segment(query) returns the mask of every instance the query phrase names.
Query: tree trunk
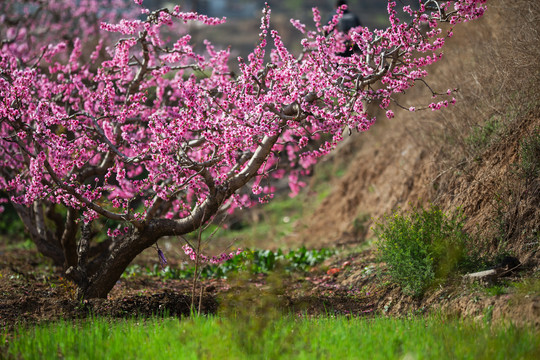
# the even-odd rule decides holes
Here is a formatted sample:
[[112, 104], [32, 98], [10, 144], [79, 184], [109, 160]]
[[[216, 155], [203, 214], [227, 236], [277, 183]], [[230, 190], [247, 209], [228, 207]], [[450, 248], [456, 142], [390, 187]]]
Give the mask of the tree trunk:
[[[72, 267], [66, 272], [77, 284], [79, 297], [87, 299], [92, 298], [106, 298], [127, 267], [141, 252], [150, 247], [162, 236], [182, 235], [194, 231], [216, 214], [223, 199], [230, 195], [228, 191], [223, 191], [214, 197], [210, 197], [187, 218], [182, 222], [166, 219], [155, 219], [148, 222], [143, 228], [134, 230], [133, 234], [112, 242], [104, 261], [98, 264], [95, 274], [91, 274], [88, 270], [88, 265], [84, 258], [86, 231], [82, 231], [81, 242], [83, 246], [79, 246], [79, 259], [77, 268]], [[81, 259], [81, 250], [83, 254]]]
[[76, 210], [69, 208], [67, 213], [67, 217], [65, 223], [64, 229], [60, 236], [62, 248], [63, 250], [65, 259], [64, 268], [67, 269], [72, 266], [77, 266], [77, 251], [76, 238], [78, 227], [76, 221], [78, 216], [78, 212]]
[[39, 252], [53, 260], [54, 266], [63, 266], [65, 262], [65, 256], [59, 240], [55, 237], [56, 236], [45, 228], [41, 206], [37, 204], [32, 208], [24, 206], [19, 204], [13, 203], [15, 209], [21, 219], [31, 238], [35, 244]]
[[[157, 237], [147, 236], [136, 231], [133, 235], [121, 240], [113, 242], [112, 247], [105, 261], [96, 270], [95, 274], [89, 276], [86, 283], [82, 278], [77, 284], [79, 297], [87, 299], [94, 298], [106, 298], [108, 294], [116, 284], [127, 267], [142, 251], [151, 246], [157, 241]], [[84, 277], [87, 271], [84, 264], [80, 275]]]

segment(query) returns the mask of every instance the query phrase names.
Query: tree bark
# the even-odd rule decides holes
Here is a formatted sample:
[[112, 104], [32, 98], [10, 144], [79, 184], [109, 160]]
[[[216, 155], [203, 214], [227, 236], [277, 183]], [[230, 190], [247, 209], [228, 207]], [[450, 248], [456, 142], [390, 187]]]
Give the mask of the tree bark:
[[65, 259], [64, 254], [59, 242], [50, 231], [43, 229], [38, 229], [38, 220], [37, 220], [34, 208], [26, 207], [16, 203], [12, 203], [15, 209], [21, 219], [31, 238], [40, 253], [52, 259], [55, 266], [63, 266]]
[[[129, 264], [143, 251], [154, 244], [158, 239], [164, 236], [183, 235], [197, 229], [209, 220], [216, 214], [224, 200], [230, 196], [230, 190], [221, 189], [217, 189], [212, 196], [207, 198], [203, 203], [193, 211], [192, 215], [180, 221], [164, 219], [155, 219], [148, 222], [143, 229], [135, 229], [133, 233], [125, 238], [114, 241], [105, 260], [96, 270], [94, 275], [89, 276], [88, 284], [84, 284], [85, 289], [78, 285], [82, 297], [87, 299], [92, 298], [106, 298], [108, 294], [120, 278], [122, 274]], [[76, 271], [71, 270], [71, 278], [83, 285], [81, 281], [76, 279], [80, 274]]]
[[67, 217], [65, 223], [64, 230], [61, 236], [61, 244], [63, 249], [65, 260], [64, 266], [66, 270], [67, 269], [72, 266], [77, 266], [77, 252], [76, 237], [78, 229], [76, 222], [79, 213], [75, 210], [70, 208], [67, 213]]
[[136, 256], [156, 242], [158, 238], [151, 236], [153, 234], [140, 234], [137, 230], [135, 233], [127, 238], [116, 242], [112, 245], [112, 249], [108, 254], [105, 261], [96, 269], [96, 273], [88, 279], [88, 284], [80, 284], [86, 287], [78, 286], [83, 298], [87, 299], [94, 298], [106, 298], [109, 293], [120, 278], [122, 274], [130, 263], [134, 260]]

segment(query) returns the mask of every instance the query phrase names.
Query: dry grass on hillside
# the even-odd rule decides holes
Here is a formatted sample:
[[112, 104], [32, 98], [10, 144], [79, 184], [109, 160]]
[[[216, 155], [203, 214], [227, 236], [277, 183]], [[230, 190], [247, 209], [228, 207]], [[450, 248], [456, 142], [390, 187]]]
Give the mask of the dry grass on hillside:
[[463, 208], [469, 219], [468, 230], [482, 235], [486, 253], [506, 251], [512, 252], [526, 262], [533, 256], [538, 260], [540, 233], [540, 179], [523, 179], [519, 174], [519, 164], [522, 159], [521, 143], [540, 129], [540, 67], [537, 60], [540, 55], [540, 3], [521, 0], [516, 2], [491, 1], [488, 15], [473, 32], [459, 31], [455, 34], [469, 40], [470, 45], [465, 47], [461, 66], [453, 65], [461, 70], [461, 105], [442, 113], [438, 127], [432, 128], [431, 134], [424, 132], [427, 145], [435, 155], [430, 167], [433, 189], [429, 194], [429, 199], [447, 209]]
[[[462, 207], [469, 220], [467, 229], [481, 234], [487, 252], [509, 250], [525, 261], [537, 259], [539, 250], [540, 214], [538, 205], [540, 201], [539, 179], [526, 183], [516, 175], [516, 163], [520, 161], [520, 142], [540, 128], [540, 68], [537, 61], [540, 56], [540, 3], [521, 0], [512, 2], [493, 0], [488, 2], [488, 10], [483, 19], [456, 27], [455, 36], [449, 40], [444, 59], [432, 68], [428, 80], [431, 86], [444, 91], [448, 87], [459, 87], [458, 104], [444, 111], [411, 113], [397, 110], [395, 120], [381, 122], [368, 132], [362, 135], [348, 148], [358, 151], [348, 157], [350, 165], [345, 176], [335, 182], [333, 191], [309, 219], [305, 219], [297, 228], [298, 232], [289, 238], [291, 242], [300, 242], [313, 246], [331, 246], [337, 243], [361, 242], [366, 235], [364, 230], [371, 225], [371, 220], [400, 207], [406, 209], [411, 204], [434, 202], [447, 211]], [[426, 101], [426, 91], [418, 87], [401, 99], [405, 105]], [[343, 158], [347, 153], [346, 147], [333, 158]]]

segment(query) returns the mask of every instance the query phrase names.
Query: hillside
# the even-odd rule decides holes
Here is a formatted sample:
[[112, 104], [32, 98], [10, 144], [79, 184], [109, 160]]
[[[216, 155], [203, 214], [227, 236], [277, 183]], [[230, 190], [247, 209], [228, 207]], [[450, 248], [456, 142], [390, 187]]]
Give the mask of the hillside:
[[[444, 59], [433, 68], [427, 80], [431, 87], [445, 91], [444, 85], [459, 88], [457, 104], [439, 112], [426, 111], [414, 113], [395, 107], [396, 117], [390, 121], [381, 116], [373, 128], [365, 133], [352, 136], [341, 148], [323, 161], [347, 163], [347, 170], [344, 176], [333, 180], [333, 190], [310, 217], [302, 221], [303, 230], [294, 235], [301, 237], [307, 245], [319, 240], [321, 245], [358, 241], [353, 224], [363, 218], [367, 229], [372, 220], [398, 208], [407, 209], [412, 205], [434, 203], [446, 210], [461, 207], [469, 220], [468, 227], [471, 231], [477, 226], [486, 230], [499, 214], [507, 227], [506, 240], [511, 249], [522, 255], [529, 253], [518, 245], [538, 236], [540, 218], [538, 184], [523, 184], [513, 170], [520, 158], [520, 142], [538, 131], [540, 124], [540, 105], [538, 96], [540, 69], [534, 58], [538, 52], [538, 31], [540, 27], [536, 19], [515, 15], [520, 5], [507, 5], [500, 1], [492, 1], [485, 18], [458, 28], [453, 38], [449, 40]], [[426, 103], [426, 92], [418, 86], [403, 99], [405, 107]], [[521, 24], [511, 24], [506, 21], [509, 12], [513, 12], [511, 17]], [[511, 227], [519, 224], [522, 231], [518, 235]]]
[[[497, 0], [489, 2], [489, 9], [483, 19], [460, 27], [449, 41], [442, 61], [434, 66], [427, 80], [432, 88], [445, 91], [445, 86], [459, 88], [457, 105], [440, 112], [423, 111], [413, 113], [397, 108], [395, 119], [379, 121], [369, 132], [351, 137], [327, 162], [346, 164], [346, 174], [332, 180], [332, 190], [311, 215], [302, 219], [287, 242], [315, 247], [358, 246], [373, 239], [371, 227], [378, 218], [393, 211], [402, 213], [416, 206], [438, 205], [446, 213], [461, 208], [467, 220], [465, 230], [475, 235], [476, 247], [484, 256], [494, 258], [503, 254], [510, 254], [520, 259], [522, 272], [537, 278], [540, 270], [540, 180], [537, 172], [531, 177], [523, 177], [522, 168], [527, 160], [522, 145], [536, 138], [536, 151], [532, 157], [536, 167], [540, 166], [540, 151], [538, 143], [540, 131], [540, 67], [537, 60], [540, 53], [540, 29], [539, 16], [540, 4], [523, 1], [512, 3]], [[337, 281], [350, 286], [358, 286], [367, 284], [358, 271], [340, 275]], [[402, 100], [406, 108], [426, 99], [426, 91], [418, 86]], [[361, 252], [351, 258], [363, 259], [356, 264], [360, 269], [372, 263], [374, 257]], [[540, 317], [539, 297], [537, 293], [527, 316]], [[415, 309], [437, 301], [428, 295], [424, 302], [415, 302]]]

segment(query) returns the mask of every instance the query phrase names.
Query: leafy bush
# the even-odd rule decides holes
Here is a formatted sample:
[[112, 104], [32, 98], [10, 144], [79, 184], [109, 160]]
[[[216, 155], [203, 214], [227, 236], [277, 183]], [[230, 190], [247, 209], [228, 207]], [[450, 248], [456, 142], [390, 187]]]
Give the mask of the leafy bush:
[[393, 280], [400, 285], [405, 293], [417, 296], [423, 294], [426, 288], [436, 281], [445, 279], [449, 273], [457, 268], [460, 264], [465, 264], [467, 259], [466, 246], [470, 239], [468, 235], [463, 231], [464, 217], [460, 211], [448, 215], [444, 214], [437, 206], [433, 206], [429, 209], [413, 208], [408, 214], [402, 215], [396, 213], [386, 216], [380, 221], [375, 224], [374, 231], [378, 239], [377, 243], [379, 260], [387, 264], [389, 274]]

